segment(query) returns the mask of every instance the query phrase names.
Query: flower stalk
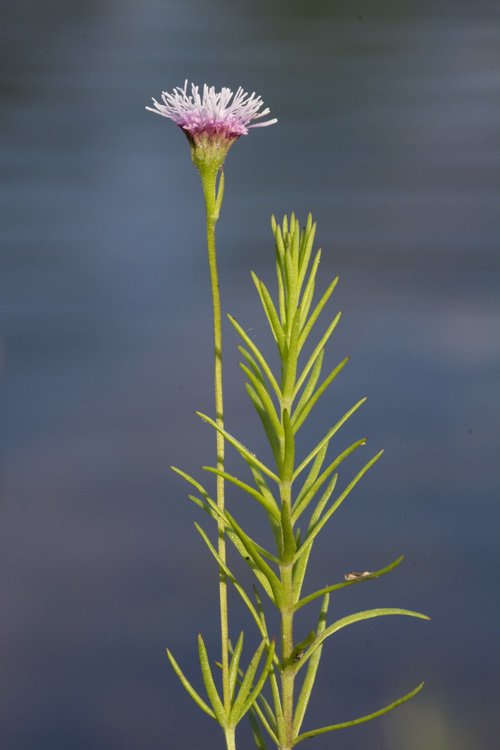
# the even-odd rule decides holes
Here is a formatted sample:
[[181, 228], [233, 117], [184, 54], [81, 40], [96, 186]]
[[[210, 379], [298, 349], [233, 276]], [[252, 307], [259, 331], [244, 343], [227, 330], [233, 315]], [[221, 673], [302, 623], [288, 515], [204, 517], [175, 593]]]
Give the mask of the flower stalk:
[[[218, 219], [224, 191], [224, 173], [222, 165], [216, 172], [213, 164], [209, 164], [199, 169], [202, 181], [206, 210], [206, 223], [208, 254], [212, 296], [214, 339], [214, 380], [216, 420], [219, 428], [224, 429], [223, 387], [222, 378], [222, 352], [221, 309], [215, 238], [215, 228]], [[219, 590], [223, 700], [226, 711], [230, 711], [231, 701], [229, 678], [229, 640], [226, 573], [221, 565], [219, 571]], [[218, 533], [218, 553], [222, 562], [226, 563], [226, 549], [225, 524], [222, 515], [225, 509], [224, 492], [224, 478], [218, 473], [216, 480], [216, 489], [217, 505], [221, 514], [217, 521]], [[217, 470], [222, 473], [224, 469], [224, 454], [225, 442], [221, 432], [216, 432]], [[217, 176], [220, 172], [220, 179], [217, 187]]]

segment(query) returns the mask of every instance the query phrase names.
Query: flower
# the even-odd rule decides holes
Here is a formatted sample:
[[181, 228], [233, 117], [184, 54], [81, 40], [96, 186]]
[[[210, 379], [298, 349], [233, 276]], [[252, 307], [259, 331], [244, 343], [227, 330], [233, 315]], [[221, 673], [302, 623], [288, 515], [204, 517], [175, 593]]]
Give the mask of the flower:
[[235, 94], [228, 88], [224, 87], [220, 92], [216, 93], [215, 88], [204, 85], [202, 97], [197, 86], [191, 84], [191, 95], [188, 94], [188, 79], [183, 88], [177, 87], [173, 93], [162, 92], [163, 105], [153, 98], [154, 107], [145, 107], [150, 111], [157, 113], [172, 120], [182, 129], [189, 141], [194, 163], [200, 170], [200, 165], [209, 163], [220, 168], [231, 145], [242, 135], [248, 134], [248, 128], [269, 126], [277, 122], [276, 118], [260, 123], [248, 124], [270, 113], [268, 107], [259, 113], [263, 103], [261, 97], [253, 93], [249, 96], [240, 86]]

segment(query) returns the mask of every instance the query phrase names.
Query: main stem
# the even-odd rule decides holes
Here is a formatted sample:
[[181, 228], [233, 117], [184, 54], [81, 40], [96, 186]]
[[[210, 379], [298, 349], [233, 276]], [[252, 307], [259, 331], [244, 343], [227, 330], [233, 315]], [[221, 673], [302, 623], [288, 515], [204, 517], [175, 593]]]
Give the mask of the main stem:
[[[293, 537], [293, 530], [291, 522], [292, 500], [292, 489], [295, 449], [295, 441], [293, 435], [287, 440], [286, 436], [285, 417], [291, 415], [298, 353], [296, 343], [290, 340], [292, 323], [289, 323], [290, 329], [288, 336], [286, 356], [283, 361], [281, 410], [282, 414], [282, 424], [285, 434], [282, 443], [282, 465], [280, 471], [280, 495], [282, 510], [282, 552], [280, 570], [283, 591], [284, 605], [281, 609], [282, 685], [282, 705], [285, 737], [280, 744], [280, 750], [291, 750], [293, 743], [294, 694], [295, 666], [293, 662], [294, 641], [293, 624], [295, 608], [293, 578], [293, 549], [291, 554], [286, 541]], [[289, 309], [295, 311], [296, 300], [291, 302]], [[289, 312], [289, 319], [293, 319]]]
[[[200, 172], [202, 180], [206, 209], [208, 253], [213, 305], [215, 371], [215, 404], [217, 425], [224, 428], [222, 378], [221, 343], [221, 311], [215, 240], [215, 229], [222, 197], [217, 202], [217, 177], [220, 169], [207, 169]], [[225, 711], [229, 714], [231, 702], [229, 675], [227, 586], [226, 575], [223, 569], [219, 567], [219, 583], [222, 665], [223, 694]], [[218, 553], [222, 561], [226, 562], [225, 526], [223, 521], [219, 516], [218, 521]], [[224, 472], [224, 437], [217, 431], [217, 469]], [[221, 476], [217, 476], [217, 503], [219, 510], [224, 511], [224, 480]], [[226, 742], [228, 750], [234, 748], [234, 733], [230, 738], [226, 732]], [[219, 183], [219, 190], [223, 188], [223, 184]]]
[[[285, 736], [283, 741], [280, 745], [280, 750], [291, 750], [293, 741], [294, 691], [295, 670], [292, 658], [294, 646], [293, 626], [294, 612], [293, 583], [293, 564], [288, 560], [280, 564], [280, 571], [284, 597], [284, 605], [281, 609], [281, 640], [282, 662], [282, 706]], [[281, 503], [291, 508], [291, 484], [290, 477], [280, 479], [280, 485]]]

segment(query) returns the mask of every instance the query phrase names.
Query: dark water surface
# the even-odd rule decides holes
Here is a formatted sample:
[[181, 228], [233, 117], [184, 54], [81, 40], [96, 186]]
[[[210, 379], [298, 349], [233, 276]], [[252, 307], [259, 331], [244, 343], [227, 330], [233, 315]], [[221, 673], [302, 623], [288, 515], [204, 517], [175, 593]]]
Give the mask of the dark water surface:
[[[317, 702], [306, 719], [304, 730], [371, 712], [426, 680], [426, 688], [413, 702], [375, 723], [310, 740], [315, 750], [493, 750], [499, 746], [499, 434], [499, 11], [493, 0], [428, 3], [157, 0], [74, 3], [5, 1], [2, 5], [2, 133], [0, 297], [2, 372], [0, 551], [0, 747], [4, 750], [141, 750], [223, 747], [219, 728], [184, 693], [164, 656], [167, 645], [199, 686], [195, 633], [202, 630], [212, 656], [217, 654], [217, 573], [192, 524], [201, 519], [170, 463], [194, 472], [214, 459], [213, 434], [194, 415], [195, 408], [213, 414], [210, 305], [200, 184], [183, 136], [171, 123], [144, 110], [151, 97], [191, 80], [259, 92], [280, 123], [239, 140], [228, 158], [226, 195], [218, 233], [223, 304], [265, 348], [269, 335], [249, 274], [252, 268], [272, 284], [274, 251], [268, 216], [312, 211], [318, 225], [323, 288], [336, 273], [342, 277], [328, 314], [344, 313], [328, 355], [333, 365], [349, 353], [351, 362], [305, 430], [304, 451], [363, 394], [370, 399], [341, 435], [339, 447], [368, 434], [370, 455], [385, 446], [386, 454], [338, 513], [312, 559], [309, 587], [336, 582], [349, 570], [377, 569], [404, 552], [405, 564], [384, 580], [342, 591], [332, 604], [331, 618], [376, 606], [402, 606], [430, 613], [432, 622], [383, 617], [343, 631], [329, 641], [318, 679]], [[226, 423], [259, 454], [262, 435], [245, 397], [234, 332], [225, 327]], [[245, 626], [249, 651], [255, 629], [234, 600], [232, 633]], [[239, 749], [254, 746], [246, 727], [241, 726]], [[241, 498], [233, 497], [234, 512], [246, 516]], [[255, 527], [261, 519], [256, 510], [247, 520]]]

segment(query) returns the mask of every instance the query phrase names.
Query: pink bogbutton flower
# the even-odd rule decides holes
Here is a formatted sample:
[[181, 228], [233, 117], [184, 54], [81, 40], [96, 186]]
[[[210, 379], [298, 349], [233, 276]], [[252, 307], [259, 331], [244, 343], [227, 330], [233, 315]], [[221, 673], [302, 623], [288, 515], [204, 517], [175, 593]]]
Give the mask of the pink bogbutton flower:
[[145, 107], [150, 111], [157, 113], [172, 120], [183, 130], [191, 146], [193, 160], [198, 167], [201, 159], [204, 163], [217, 161], [221, 165], [232, 143], [242, 135], [248, 134], [248, 128], [265, 127], [277, 122], [276, 118], [263, 122], [252, 122], [269, 114], [269, 109], [260, 110], [263, 105], [262, 99], [253, 92], [250, 96], [240, 87], [235, 94], [228, 88], [224, 87], [220, 92], [216, 92], [214, 87], [203, 86], [203, 95], [200, 95], [199, 86], [191, 85], [191, 94], [188, 94], [188, 79], [183, 88], [177, 87], [172, 93], [162, 92], [163, 105], [153, 98], [154, 107]]

